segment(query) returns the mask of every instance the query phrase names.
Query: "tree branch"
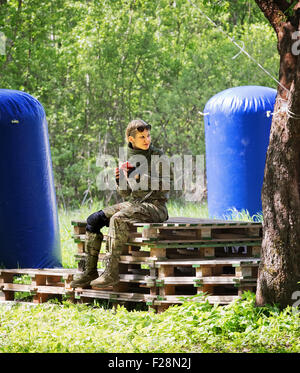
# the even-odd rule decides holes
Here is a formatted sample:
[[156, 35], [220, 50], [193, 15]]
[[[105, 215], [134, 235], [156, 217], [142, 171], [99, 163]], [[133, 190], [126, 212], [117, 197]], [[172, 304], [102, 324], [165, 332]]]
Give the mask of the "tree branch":
[[256, 3], [262, 11], [274, 29], [277, 35], [279, 34], [280, 28], [281, 23], [285, 21], [285, 17], [284, 12], [288, 7], [288, 5], [290, 6], [291, 5], [286, 2], [288, 1], [276, 0], [255, 0]]

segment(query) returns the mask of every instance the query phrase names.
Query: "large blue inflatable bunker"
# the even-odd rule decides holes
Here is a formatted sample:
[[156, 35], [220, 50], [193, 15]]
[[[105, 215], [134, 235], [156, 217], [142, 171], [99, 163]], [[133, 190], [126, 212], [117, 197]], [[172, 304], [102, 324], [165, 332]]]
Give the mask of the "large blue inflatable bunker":
[[206, 164], [207, 179], [208, 209], [211, 217], [222, 218], [230, 216], [231, 209], [246, 210], [252, 215], [259, 213], [262, 209], [261, 196], [266, 155], [269, 139], [272, 116], [266, 114], [269, 111], [273, 112], [277, 91], [271, 88], [258, 86], [241, 86], [228, 89], [217, 94], [210, 99], [205, 106], [204, 112], [207, 113], [205, 120]]
[[0, 185], [0, 234], [1, 238], [0, 253], [0, 268], [48, 268], [61, 267], [61, 253], [57, 207], [48, 134], [48, 129], [45, 112], [41, 104], [32, 96], [24, 92], [14, 90], [0, 89], [0, 170], [1, 174]]

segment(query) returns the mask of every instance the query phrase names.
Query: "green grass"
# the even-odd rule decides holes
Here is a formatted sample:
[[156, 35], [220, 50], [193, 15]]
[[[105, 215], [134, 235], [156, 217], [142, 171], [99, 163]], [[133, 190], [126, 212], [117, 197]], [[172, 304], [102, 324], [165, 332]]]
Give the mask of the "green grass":
[[[49, 352], [102, 352], [111, 353], [134, 352], [140, 353], [210, 352], [300, 352], [300, 314], [295, 308], [289, 307], [281, 311], [275, 306], [255, 307], [255, 294], [248, 292], [240, 299], [227, 306], [214, 306], [205, 301], [205, 296], [200, 295], [192, 297], [194, 301], [171, 307], [161, 314], [138, 310], [129, 311], [123, 307], [111, 308], [111, 304], [103, 302], [89, 305], [79, 304], [72, 304], [65, 300], [61, 305], [56, 300], [34, 306], [25, 304], [11, 305], [0, 304], [0, 352]], [[64, 267], [73, 268], [77, 266], [73, 258], [76, 251], [76, 245], [72, 238], [73, 229], [71, 219], [85, 220], [90, 213], [101, 209], [101, 203], [73, 211], [59, 211], [63, 263]], [[208, 217], [207, 205], [183, 204], [172, 202], [169, 206], [169, 216]], [[233, 211], [232, 218], [242, 220], [253, 220], [246, 211], [238, 214]]]
[[48, 303], [35, 306], [19, 305], [9, 307], [0, 304], [0, 352], [47, 352], [99, 352], [114, 353], [134, 352], [138, 353], [217, 352], [300, 352], [300, 315], [290, 308], [281, 311], [275, 306], [271, 307], [257, 308], [254, 304], [254, 294], [246, 293], [243, 299], [237, 301], [227, 306], [213, 306], [205, 302], [187, 302], [180, 306], [171, 307], [163, 313], [157, 315], [152, 312], [130, 311], [121, 306], [114, 310], [101, 307], [84, 305], [75, 305], [64, 302], [63, 305]]

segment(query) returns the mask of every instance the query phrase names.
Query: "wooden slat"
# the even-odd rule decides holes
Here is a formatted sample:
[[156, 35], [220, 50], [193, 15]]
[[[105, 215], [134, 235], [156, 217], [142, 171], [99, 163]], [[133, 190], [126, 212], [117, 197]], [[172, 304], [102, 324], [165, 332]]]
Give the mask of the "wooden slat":
[[190, 260], [192, 259], [173, 259], [159, 260], [155, 262], [156, 267], [157, 266], [162, 265], [172, 265], [185, 266], [198, 265], [196, 264], [203, 265], [222, 265], [243, 266], [241, 265], [248, 266], [255, 266], [259, 265], [260, 259], [258, 258], [247, 257], [247, 259], [246, 260], [243, 256], [242, 258], [230, 257], [231, 258], [201, 259], [197, 258]]
[[[236, 284], [236, 283], [245, 281], [245, 279], [234, 276], [222, 275], [220, 276], [216, 276], [198, 277], [200, 278], [192, 277], [185, 277], [181, 276], [175, 277], [166, 277], [162, 279], [159, 279], [155, 282], [159, 283], [160, 282], [163, 284], [176, 284], [180, 285], [187, 284], [193, 284], [199, 281], [199, 283], [208, 284]], [[254, 282], [258, 280], [255, 278], [247, 278], [247, 282]]]
[[178, 227], [189, 226], [193, 223], [193, 226], [205, 226], [214, 227], [218, 228], [224, 226], [224, 227], [237, 226], [245, 227], [262, 226], [262, 223], [257, 222], [245, 221], [236, 221], [228, 220], [210, 219], [192, 218], [186, 217], [173, 217], [162, 223], [155, 223], [151, 222], [147, 223], [134, 223], [133, 226], [143, 226], [148, 228], [155, 227]]
[[112, 299], [132, 301], [141, 301], [145, 302], [151, 299], [151, 295], [137, 293], [119, 292], [94, 290], [86, 289], [81, 289], [83, 290], [78, 293], [79, 296], [95, 298], [106, 299]]
[[132, 258], [133, 257], [148, 257], [150, 256], [150, 252], [148, 251], [131, 251]]
[[1, 286], [3, 291], [25, 292], [35, 292], [39, 293], [58, 294], [66, 294], [66, 290], [64, 286], [38, 286], [30, 284], [31, 285], [23, 284], [19, 284], [7, 283]]
[[87, 221], [81, 220], [83, 221], [79, 220], [72, 220], [71, 222], [71, 226], [72, 225], [74, 226], [85, 227], [87, 223], [85, 222]]
[[85, 234], [86, 229], [84, 228], [86, 227], [78, 226], [74, 226], [74, 233], [78, 235], [81, 234]]
[[[66, 290], [65, 287], [57, 286], [37, 286], [32, 289], [38, 293], [53, 294], [66, 294]], [[70, 290], [67, 292], [71, 292]]]
[[245, 281], [250, 282], [254, 282], [258, 280], [255, 278], [250, 278], [244, 279], [240, 277], [228, 275], [213, 276], [199, 277], [190, 277], [192, 276], [187, 277], [183, 276], [158, 278], [147, 276], [131, 274], [120, 274], [120, 281], [129, 282], [144, 283], [156, 281], [157, 285], [162, 284], [162, 286], [165, 284], [193, 284], [196, 282], [200, 282], [204, 284], [233, 284]]
[[121, 263], [128, 264], [144, 264], [149, 263], [149, 259], [148, 261], [149, 256], [136, 256], [122, 255], [120, 258], [119, 262]]
[[58, 268], [48, 269], [38, 269], [26, 268], [22, 268], [20, 269], [1, 269], [0, 272], [0, 276], [2, 272], [5, 273], [21, 274], [34, 275], [57, 276], [61, 276], [67, 274], [74, 274], [79, 273], [77, 269]]
[[[245, 243], [253, 241], [250, 237], [236, 238], [229, 237], [225, 239], [226, 238], [218, 238], [212, 237], [214, 238], [198, 239], [182, 239], [178, 240], [170, 239], [168, 240], [159, 238], [157, 239], [151, 239], [139, 237], [135, 237], [137, 238], [130, 238], [130, 242], [133, 243], [139, 243], [155, 244], [153, 243], [162, 244], [183, 243], [203, 243], [203, 244], [208, 242], [211, 244], [212, 242], [221, 243], [227, 244], [229, 241], [233, 245], [236, 243], [241, 243], [245, 244]], [[257, 242], [261, 242], [261, 238], [255, 238], [256, 243]]]
[[[200, 230], [203, 228], [209, 228], [215, 231], [215, 232], [218, 230], [225, 229], [229, 231], [235, 229], [241, 229], [246, 230], [254, 227], [248, 223], [242, 224], [236, 225], [238, 224], [216, 224], [209, 226], [211, 225], [205, 224], [185, 224], [187, 225], [182, 224], [180, 225], [174, 224], [159, 226], [160, 223], [147, 223], [150, 225], [146, 225], [147, 229], [151, 228], [155, 228], [159, 230], [161, 232], [166, 232], [169, 230]], [[260, 224], [259, 226], [255, 226], [256, 229], [261, 229], [262, 227]], [[140, 226], [139, 229], [142, 229], [143, 226]]]
[[205, 301], [207, 299], [209, 303], [214, 304], [218, 304], [216, 303], [223, 304], [228, 304], [234, 301], [235, 300], [241, 298], [237, 295], [214, 295], [206, 297], [204, 301], [198, 298], [191, 300], [187, 299], [192, 297], [191, 295], [187, 296], [188, 295], [169, 295], [164, 297], [164, 299], [154, 301], [154, 305], [158, 303], [158, 302], [163, 303], [183, 303], [184, 300], [179, 299], [179, 297], [182, 298], [186, 298], [185, 301], [201, 302]]
[[[166, 242], [162, 241], [152, 242], [140, 242], [139, 244], [142, 246], [148, 247], [152, 247], [154, 246], [158, 248], [169, 248], [167, 247], [173, 248], [204, 247], [216, 247], [239, 246], [261, 246], [261, 240], [249, 240], [245, 241], [232, 241], [220, 242], [214, 240], [212, 241], [205, 240], [204, 242], [194, 242], [190, 240], [185, 242], [182, 241], [178, 242]], [[126, 245], [132, 245], [135, 243], [133, 242], [131, 243], [126, 243]]]
[[22, 284], [21, 284], [6, 283], [1, 285], [1, 289], [4, 291], [12, 291], [25, 292], [29, 292], [33, 291], [33, 289], [32, 285]]
[[132, 282], [143, 283], [155, 281], [155, 278], [153, 278], [149, 276], [138, 275], [130, 274], [120, 274], [120, 281], [128, 282]]

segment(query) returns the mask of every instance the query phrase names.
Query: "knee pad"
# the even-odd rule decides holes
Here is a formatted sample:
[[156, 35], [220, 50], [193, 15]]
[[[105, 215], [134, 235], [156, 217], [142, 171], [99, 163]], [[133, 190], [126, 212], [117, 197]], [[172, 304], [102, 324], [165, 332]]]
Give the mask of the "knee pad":
[[109, 218], [107, 218], [102, 209], [99, 211], [94, 213], [90, 215], [87, 219], [87, 221], [86, 230], [92, 233], [99, 233], [100, 229], [105, 226], [109, 227]]

